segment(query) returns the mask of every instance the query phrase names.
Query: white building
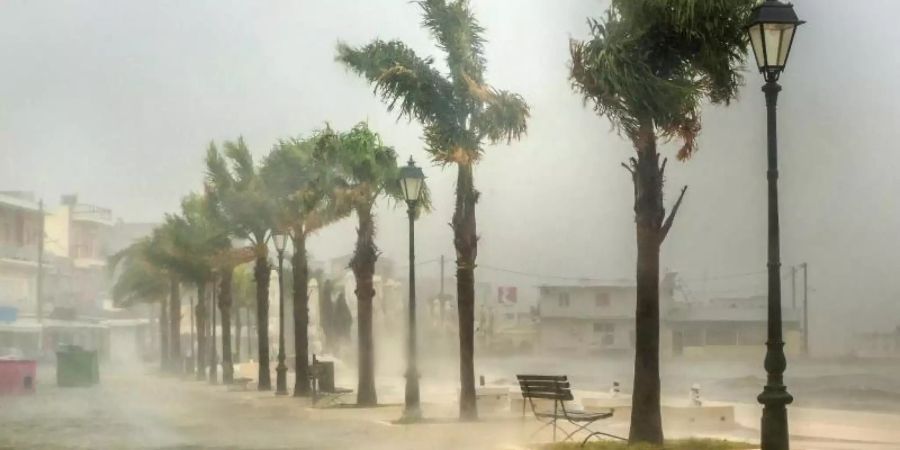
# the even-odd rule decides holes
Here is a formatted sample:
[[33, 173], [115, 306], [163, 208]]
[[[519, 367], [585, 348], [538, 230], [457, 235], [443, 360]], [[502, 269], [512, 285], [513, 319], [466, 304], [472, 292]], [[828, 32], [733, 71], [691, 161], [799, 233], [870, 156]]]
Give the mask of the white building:
[[[615, 283], [560, 285], [548, 285], [540, 287], [539, 308], [540, 321], [539, 330], [540, 349], [551, 352], [566, 352], [587, 353], [599, 351], [627, 351], [634, 348], [635, 338], [635, 303], [636, 289], [633, 282], [622, 281]], [[660, 289], [661, 311], [667, 310], [672, 301], [672, 289]]]

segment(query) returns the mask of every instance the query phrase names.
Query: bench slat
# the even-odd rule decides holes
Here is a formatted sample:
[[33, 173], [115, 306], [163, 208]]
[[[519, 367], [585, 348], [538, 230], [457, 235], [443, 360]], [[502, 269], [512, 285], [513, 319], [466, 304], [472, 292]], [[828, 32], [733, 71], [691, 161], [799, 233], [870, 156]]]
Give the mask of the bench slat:
[[520, 381], [524, 380], [541, 381], [567, 381], [567, 375], [517, 375], [517, 377]]
[[522, 394], [524, 398], [535, 398], [557, 400], [569, 401], [574, 399], [570, 391], [563, 392], [530, 392], [526, 395]]
[[570, 384], [568, 382], [546, 381], [520, 381], [520, 386], [524, 389], [526, 388], [530, 390], [545, 390], [568, 389], [570, 388]]

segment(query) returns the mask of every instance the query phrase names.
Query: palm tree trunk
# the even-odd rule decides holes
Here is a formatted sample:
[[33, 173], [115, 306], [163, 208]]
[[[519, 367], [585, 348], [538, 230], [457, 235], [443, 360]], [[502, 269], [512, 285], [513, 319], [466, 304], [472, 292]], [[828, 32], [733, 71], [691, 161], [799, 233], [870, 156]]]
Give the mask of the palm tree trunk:
[[204, 380], [206, 377], [207, 357], [206, 359], [207, 349], [207, 341], [206, 336], [207, 328], [206, 324], [208, 315], [206, 293], [206, 287], [204, 281], [197, 284], [197, 302], [195, 310], [195, 319], [197, 331], [197, 352], [195, 360], [196, 362], [196, 380]]
[[241, 310], [240, 306], [233, 308], [235, 315], [234, 314], [235, 322], [235, 330], [234, 349], [234, 353], [235, 357], [234, 362], [240, 363], [242, 361], [241, 356], [241, 347], [242, 329]]
[[159, 330], [159, 340], [160, 362], [160, 366], [163, 371], [169, 370], [171, 363], [169, 359], [169, 333], [167, 329], [169, 324], [168, 319], [167, 308], [168, 306], [165, 298], [160, 298], [160, 308], [158, 320]]
[[254, 270], [254, 278], [256, 282], [256, 304], [257, 308], [256, 317], [257, 321], [258, 355], [259, 361], [258, 384], [258, 390], [264, 391], [271, 390], [271, 380], [269, 354], [269, 333], [268, 329], [269, 321], [269, 294], [270, 266], [265, 255], [259, 255], [256, 260]]
[[294, 253], [292, 257], [293, 297], [293, 312], [295, 359], [295, 383], [293, 396], [297, 397], [310, 395], [309, 371], [308, 336], [309, 312], [308, 307], [308, 264], [305, 244], [306, 237], [302, 227], [295, 227], [293, 231], [293, 241]]
[[662, 445], [663, 439], [660, 405], [659, 326], [660, 322], [659, 291], [659, 269], [660, 247], [663, 237], [661, 232], [665, 214], [662, 195], [663, 169], [660, 165], [652, 126], [643, 126], [635, 141], [638, 157], [632, 168], [634, 187], [634, 206], [637, 242], [635, 344], [635, 359], [631, 422], [629, 442], [633, 443], [644, 442]]
[[215, 278], [214, 277], [210, 284], [212, 298], [210, 304], [210, 321], [209, 326], [210, 334], [208, 335], [209, 351], [209, 367], [208, 378], [210, 383], [214, 384], [218, 382], [218, 363], [216, 335], [217, 327], [217, 323], [216, 315], [218, 300]]
[[475, 210], [478, 194], [474, 187], [473, 170], [471, 164], [459, 164], [458, 165], [458, 178], [456, 192], [456, 203], [452, 223], [454, 234], [454, 243], [457, 253], [457, 285], [460, 351], [460, 420], [476, 420], [478, 416], [475, 393], [474, 356], [474, 271], [477, 252], [477, 236]]
[[219, 290], [219, 300], [218, 304], [221, 316], [222, 344], [222, 378], [223, 384], [231, 384], [233, 380], [233, 367], [231, 337], [231, 319], [232, 297], [232, 289], [233, 267], [226, 267], [221, 271], [221, 276]]
[[370, 206], [365, 208], [357, 208], [358, 223], [356, 248], [350, 266], [355, 276], [358, 307], [358, 387], [357, 406], [373, 406], [377, 404], [377, 399], [374, 376], [373, 300], [375, 293], [373, 285], [373, 278], [377, 256], [377, 248], [374, 242], [375, 228]]
[[169, 331], [170, 335], [169, 340], [170, 349], [169, 353], [170, 369], [173, 372], [180, 372], [183, 367], [183, 363], [181, 349], [181, 335], [180, 331], [181, 325], [181, 303], [179, 283], [175, 277], [171, 277], [170, 282], [170, 309], [169, 316], [170, 326]]

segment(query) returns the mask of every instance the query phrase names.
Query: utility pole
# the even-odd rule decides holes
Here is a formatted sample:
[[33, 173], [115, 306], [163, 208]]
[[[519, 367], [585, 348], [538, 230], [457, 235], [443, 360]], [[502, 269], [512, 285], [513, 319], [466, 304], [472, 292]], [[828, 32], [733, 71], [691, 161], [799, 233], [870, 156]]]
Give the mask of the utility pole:
[[36, 299], [36, 313], [39, 323], [43, 323], [43, 262], [45, 231], [45, 226], [43, 201], [42, 198], [39, 202], [39, 228], [40, 228], [38, 241], [37, 260]]
[[440, 281], [439, 304], [439, 315], [441, 326], [443, 328], [444, 320], [444, 312], [445, 308], [444, 301], [445, 303], [444, 295], [445, 259], [443, 253], [440, 258]]
[[796, 304], [796, 278], [797, 266], [791, 266], [791, 288], [792, 310], [796, 310], [797, 305]]
[[801, 266], [803, 270], [803, 349], [804, 355], [809, 356], [809, 326], [808, 321], [809, 317], [808, 312], [808, 286], [807, 267], [807, 263], [803, 262]]

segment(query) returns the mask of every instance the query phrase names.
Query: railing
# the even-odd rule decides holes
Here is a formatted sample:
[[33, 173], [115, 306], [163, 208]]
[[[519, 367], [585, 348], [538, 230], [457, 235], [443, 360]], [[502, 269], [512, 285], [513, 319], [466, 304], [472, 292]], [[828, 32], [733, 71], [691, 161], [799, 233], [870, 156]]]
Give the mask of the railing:
[[27, 262], [37, 262], [37, 246], [32, 244], [19, 246], [8, 244], [0, 244], [0, 259], [9, 259]]
[[81, 204], [77, 204], [72, 207], [72, 216], [74, 220], [90, 220], [111, 223], [113, 219], [112, 212], [110, 209], [98, 207], [93, 205]]

